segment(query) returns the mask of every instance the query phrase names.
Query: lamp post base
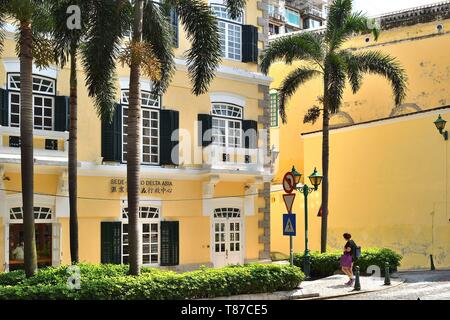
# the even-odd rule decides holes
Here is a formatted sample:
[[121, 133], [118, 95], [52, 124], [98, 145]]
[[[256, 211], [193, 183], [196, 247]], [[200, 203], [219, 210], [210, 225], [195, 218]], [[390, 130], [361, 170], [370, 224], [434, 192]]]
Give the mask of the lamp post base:
[[303, 269], [305, 276], [306, 280], [309, 280], [311, 278], [310, 275], [311, 269], [311, 265], [309, 253], [305, 253], [303, 261]]

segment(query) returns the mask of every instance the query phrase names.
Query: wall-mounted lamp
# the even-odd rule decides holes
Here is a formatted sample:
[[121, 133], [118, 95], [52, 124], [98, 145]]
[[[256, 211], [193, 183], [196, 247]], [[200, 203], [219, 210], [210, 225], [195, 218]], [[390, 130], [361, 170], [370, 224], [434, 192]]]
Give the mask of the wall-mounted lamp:
[[445, 121], [440, 114], [438, 118], [434, 123], [435, 125], [441, 135], [443, 135], [444, 139], [447, 140], [449, 139], [448, 131], [445, 130], [446, 125], [447, 121]]

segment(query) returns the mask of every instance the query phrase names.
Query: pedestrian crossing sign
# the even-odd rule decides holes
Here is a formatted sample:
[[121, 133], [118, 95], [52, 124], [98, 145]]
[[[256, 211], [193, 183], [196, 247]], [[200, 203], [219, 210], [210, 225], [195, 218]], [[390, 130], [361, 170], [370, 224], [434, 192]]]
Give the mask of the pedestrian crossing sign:
[[283, 217], [283, 235], [286, 236], [296, 236], [296, 215], [294, 214], [284, 214]]

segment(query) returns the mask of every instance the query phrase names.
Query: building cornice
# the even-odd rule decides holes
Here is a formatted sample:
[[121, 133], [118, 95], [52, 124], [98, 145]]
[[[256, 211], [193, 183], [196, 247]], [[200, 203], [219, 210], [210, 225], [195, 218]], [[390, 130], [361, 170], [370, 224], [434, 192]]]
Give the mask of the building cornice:
[[[349, 125], [339, 127], [335, 128], [330, 128], [330, 134], [350, 131], [360, 129], [367, 128], [395, 123], [403, 121], [407, 121], [417, 119], [428, 117], [432, 115], [445, 114], [450, 113], [450, 105], [448, 106], [444, 106], [432, 109], [424, 110], [412, 113], [390, 117], [372, 120]], [[303, 133], [300, 136], [304, 139], [322, 136], [322, 130], [319, 130], [311, 132]]]

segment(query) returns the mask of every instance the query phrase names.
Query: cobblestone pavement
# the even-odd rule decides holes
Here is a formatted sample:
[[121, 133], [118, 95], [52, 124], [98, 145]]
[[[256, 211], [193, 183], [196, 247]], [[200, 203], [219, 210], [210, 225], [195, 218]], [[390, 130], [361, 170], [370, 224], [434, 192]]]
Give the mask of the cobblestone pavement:
[[421, 272], [401, 272], [395, 275], [407, 281], [403, 284], [394, 288], [376, 292], [366, 293], [358, 295], [336, 298], [333, 300], [419, 300], [450, 300], [450, 271], [425, 271]]

